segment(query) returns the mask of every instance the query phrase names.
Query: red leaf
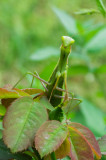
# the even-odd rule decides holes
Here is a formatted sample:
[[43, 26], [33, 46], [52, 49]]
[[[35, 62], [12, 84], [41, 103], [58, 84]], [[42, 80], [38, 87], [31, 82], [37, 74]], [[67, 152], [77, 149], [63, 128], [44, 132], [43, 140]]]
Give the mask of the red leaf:
[[80, 132], [74, 128], [73, 127], [69, 127], [70, 135], [71, 149], [70, 154], [71, 160], [94, 160], [92, 151], [89, 145]]
[[73, 128], [77, 130], [76, 131], [82, 135], [85, 139], [91, 148], [93, 152], [96, 156], [96, 157], [100, 159], [101, 158], [101, 154], [98, 143], [96, 140], [96, 139], [92, 132], [86, 127], [78, 123], [75, 123], [73, 122], [69, 125]]

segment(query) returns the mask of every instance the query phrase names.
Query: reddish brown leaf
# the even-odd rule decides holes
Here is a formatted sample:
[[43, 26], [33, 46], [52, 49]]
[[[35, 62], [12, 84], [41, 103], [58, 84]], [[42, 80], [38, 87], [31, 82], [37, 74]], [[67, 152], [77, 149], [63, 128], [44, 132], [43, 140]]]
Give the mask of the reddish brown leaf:
[[22, 96], [26, 96], [30, 95], [25, 92], [19, 89], [16, 89], [16, 88], [12, 90], [4, 88], [0, 88], [0, 99], [14, 98], [18, 98]]
[[70, 135], [71, 149], [70, 154], [71, 160], [94, 160], [93, 156], [93, 152], [92, 152], [91, 148], [88, 143], [84, 137], [79, 131], [72, 127], [69, 127]]
[[19, 98], [20, 96], [20, 95], [17, 91], [13, 90], [9, 90], [4, 88], [0, 88], [0, 99], [14, 98]]
[[75, 123], [73, 122], [69, 125], [72, 127], [76, 129], [76, 131], [80, 133], [80, 135], [81, 133], [83, 137], [84, 137], [91, 148], [93, 152], [99, 160], [101, 158], [101, 154], [98, 143], [96, 140], [96, 139], [92, 132], [86, 127], [78, 123]]
[[38, 93], [42, 93], [44, 91], [40, 89], [31, 88], [27, 88], [25, 89], [20, 89], [23, 91], [29, 94], [29, 95], [33, 95]]
[[67, 138], [62, 144], [55, 152], [56, 157], [57, 159], [61, 159], [69, 155], [70, 155], [70, 149], [71, 145], [69, 139]]
[[3, 134], [3, 138], [5, 143], [11, 150], [11, 151], [15, 153], [16, 152], [21, 151], [25, 149], [27, 149], [28, 146], [31, 146], [34, 140], [35, 135], [38, 129], [44, 122], [48, 120], [48, 116], [47, 111], [40, 103], [41, 102], [34, 102], [31, 96], [26, 96], [28, 97], [23, 97], [19, 98], [12, 103], [8, 108], [5, 116], [3, 120], [3, 128], [4, 126]]
[[23, 89], [14, 88], [13, 90], [17, 91], [18, 92], [20, 96], [28, 96], [30, 95], [22, 90]]
[[21, 90], [16, 88], [12, 89], [9, 89], [12, 87], [10, 85], [6, 85], [4, 88], [0, 88], [0, 97], [2, 105], [4, 105], [6, 108], [16, 99], [23, 96], [29, 96], [29, 94]]
[[8, 98], [6, 99], [2, 99], [1, 101], [2, 105], [6, 107], [6, 109], [9, 105], [10, 107], [10, 104], [17, 98]]

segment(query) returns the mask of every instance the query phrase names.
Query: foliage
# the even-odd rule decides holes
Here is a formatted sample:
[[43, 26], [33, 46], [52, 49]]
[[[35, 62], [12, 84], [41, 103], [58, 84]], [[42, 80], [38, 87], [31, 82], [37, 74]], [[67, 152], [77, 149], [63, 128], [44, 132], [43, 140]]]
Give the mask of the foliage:
[[96, 13], [101, 13], [105, 18], [106, 14], [106, 9], [104, 5], [102, 0], [96, 0], [97, 6], [98, 6], [98, 10], [94, 9], [85, 9], [78, 11], [80, 12], [75, 12], [76, 14], [85, 15], [90, 15]]
[[11, 152], [6, 146], [3, 142], [4, 141], [0, 140], [0, 158], [3, 160], [13, 159], [20, 160], [29, 160], [33, 159], [29, 156], [23, 153], [17, 153], [15, 154], [11, 153]]
[[[60, 34], [67, 34], [75, 38], [76, 43], [73, 47], [73, 52], [69, 57], [68, 82], [68, 87], [69, 91], [75, 90], [74, 91], [77, 95], [75, 99], [72, 93], [68, 93], [72, 96], [68, 101], [66, 98], [65, 103], [60, 104], [54, 108], [54, 104], [49, 102], [46, 90], [43, 89], [44, 82], [34, 79], [33, 83], [30, 88], [23, 89], [14, 88], [13, 86], [0, 88], [0, 97], [1, 101], [0, 108], [0, 139], [3, 136], [6, 146], [4, 145], [3, 141], [0, 141], [0, 145], [3, 146], [0, 153], [0, 158], [4, 159], [9, 158], [14, 159], [41, 159], [40, 155], [44, 155], [44, 160], [60, 158], [65, 160], [74, 159], [82, 159], [81, 154], [86, 155], [89, 151], [89, 159], [100, 159], [101, 153], [103, 154], [101, 160], [105, 160], [105, 135], [104, 137], [105, 131], [106, 117], [102, 110], [106, 111], [105, 106], [106, 89], [104, 84], [106, 71], [105, 59], [106, 37], [104, 36], [106, 33], [106, 28], [105, 23], [100, 23], [102, 20], [100, 13], [105, 17], [106, 13], [105, 5], [103, 4], [102, 0], [94, 0], [97, 2], [98, 10], [92, 8], [92, 3], [87, 2], [87, 8], [89, 5], [91, 9], [82, 9], [77, 12], [76, 17], [71, 15], [60, 9], [53, 6], [52, 8], [54, 13], [49, 12], [48, 11], [48, 3], [36, 0], [36, 2], [27, 0], [25, 5], [23, 2], [1, 1], [0, 12], [1, 13], [0, 22], [2, 32], [0, 40], [2, 41], [0, 48], [1, 53], [0, 56], [0, 65], [7, 69], [8, 67], [8, 74], [5, 73], [4, 75], [0, 77], [1, 84], [7, 82], [12, 83], [14, 80], [13, 74], [9, 75], [9, 67], [12, 66], [12, 70], [15, 71], [17, 77], [21, 76], [16, 73], [24, 73], [29, 69], [33, 70], [33, 64], [39, 72], [40, 76], [47, 81], [50, 76], [51, 72], [53, 72], [56, 64], [56, 61], [59, 56], [59, 49], [57, 48], [59, 41]], [[56, 129], [59, 135], [66, 133], [64, 137], [62, 135], [60, 142], [56, 139], [55, 129], [49, 133], [49, 141], [44, 134], [42, 146], [47, 142], [50, 144], [46, 146], [40, 149], [40, 142], [39, 138], [41, 133], [43, 134], [42, 127], [44, 131], [43, 125], [50, 123], [50, 125], [55, 122], [56, 124], [60, 124], [61, 127]], [[67, 9], [69, 6], [69, 13], [72, 13], [75, 7], [70, 1], [71, 6], [65, 1], [62, 3], [58, 3], [60, 0], [56, 0], [57, 6]], [[19, 88], [23, 88], [26, 82], [29, 84], [32, 80], [31, 76], [27, 75], [26, 81], [24, 80], [24, 85], [18, 85]], [[96, 137], [104, 136], [98, 140], [100, 151], [94, 136], [92, 136], [91, 130]], [[92, 141], [89, 142], [85, 133], [85, 129], [88, 136], [90, 136]], [[79, 95], [84, 97], [82, 102], [80, 105]], [[85, 19], [81, 20], [79, 15], [85, 15]], [[50, 16], [56, 14], [58, 19]], [[31, 52], [34, 52], [30, 57], [30, 62], [28, 59]], [[90, 18], [96, 18], [96, 25], [94, 21]], [[21, 153], [12, 153], [20, 150], [21, 149]], [[40, 128], [37, 128], [36, 122], [38, 123]], [[48, 133], [48, 128], [45, 132], [46, 136]], [[65, 101], [62, 97], [59, 101]], [[76, 147], [81, 140], [80, 146]], [[33, 111], [33, 106], [37, 109]], [[36, 146], [35, 142], [38, 142], [38, 146]], [[14, 144], [16, 144], [16, 148], [14, 150]], [[25, 152], [22, 150], [27, 147]], [[28, 107], [29, 101], [32, 101]], [[37, 129], [36, 133], [37, 137], [35, 135], [36, 127]], [[86, 148], [84, 153], [83, 147]], [[50, 23], [49, 19], [53, 19]], [[12, 136], [13, 136], [15, 138], [11, 140]], [[11, 151], [6, 147], [8, 146], [11, 150]], [[70, 83], [70, 76], [71, 78], [71, 86]], [[40, 82], [40, 81], [43, 83], [43, 87]], [[57, 21], [60, 20], [61, 24]], [[74, 109], [77, 106], [78, 104], [78, 108]], [[43, 16], [48, 14], [49, 16]], [[35, 89], [36, 87], [41, 89]], [[90, 130], [86, 128], [88, 126]], [[93, 157], [94, 154], [97, 157]], [[34, 118], [33, 114], [36, 115]], [[3, 127], [2, 124], [2, 119], [3, 121]], [[75, 2], [80, 3], [75, 0]], [[12, 122], [13, 119], [15, 123]], [[51, 145], [53, 140], [53, 145]], [[3, 131], [4, 137], [2, 134]], [[13, 130], [15, 134], [13, 134]]]
[[103, 15], [104, 17], [106, 14], [106, 10], [102, 0], [96, 0], [98, 7], [98, 8]]
[[[57, 158], [63, 158], [67, 156], [71, 158], [72, 160], [76, 159], [80, 160], [85, 159], [89, 159], [94, 160], [95, 155], [97, 159], [101, 159], [101, 153], [97, 142], [92, 132], [86, 127], [78, 123], [74, 123], [70, 121], [67, 115], [68, 114], [70, 115], [72, 108], [78, 105], [81, 101], [78, 99], [73, 97], [73, 94], [71, 93], [72, 97], [69, 97], [68, 93], [66, 80], [67, 76], [67, 72], [68, 58], [71, 50], [71, 46], [75, 41], [71, 38], [63, 35], [62, 40], [60, 58], [57, 65], [54, 70], [48, 82], [45, 81], [38, 76], [31, 74], [38, 78], [41, 82], [45, 89], [45, 91], [38, 89], [29, 88], [25, 89], [18, 89], [13, 87], [1, 88], [0, 96], [2, 105], [6, 102], [4, 106], [6, 109], [6, 113], [3, 119], [3, 138], [4, 142], [8, 148], [10, 148], [11, 152], [7, 150], [6, 152], [9, 152], [9, 156], [14, 158], [14, 153], [26, 151], [24, 154], [31, 156], [34, 160], [39, 159], [39, 154], [41, 159], [49, 159], [54, 160]], [[62, 96], [64, 91], [66, 94]], [[44, 83], [48, 84], [45, 87]], [[63, 88], [65, 85], [65, 91]], [[15, 158], [17, 159], [18, 154]], [[63, 151], [63, 153], [60, 152]]]
[[[80, 113], [79, 110], [73, 111], [70, 116], [72, 120], [73, 121], [80, 122], [90, 128], [97, 137], [100, 136], [104, 135], [105, 131], [105, 115], [102, 110], [98, 109], [98, 107], [100, 107], [106, 112], [105, 102], [106, 94], [106, 90], [104, 82], [105, 80], [106, 70], [106, 66], [101, 60], [103, 56], [102, 52], [105, 51], [106, 45], [106, 37], [104, 36], [106, 33], [106, 27], [104, 24], [100, 24], [98, 23], [95, 25], [90, 21], [82, 23], [65, 12], [53, 6], [53, 10], [66, 30], [69, 35], [74, 37], [76, 41], [77, 45], [72, 47], [72, 53], [69, 58], [69, 66], [70, 66], [70, 60], [71, 62], [71, 66], [68, 70], [68, 77], [69, 81], [68, 82], [69, 90], [75, 90], [75, 92], [79, 95], [84, 95], [82, 96], [87, 98], [83, 99], [83, 103], [81, 103], [80, 108]], [[52, 71], [55, 65], [55, 63], [50, 61], [50, 65], [45, 66], [42, 71], [41, 70], [40, 76], [47, 80], [48, 80], [50, 74], [50, 70]], [[59, 50], [56, 48], [51, 47], [50, 49], [49, 47], [49, 52], [53, 56], [57, 58], [58, 54], [53, 54], [53, 50]], [[101, 129], [98, 128], [97, 123], [101, 123]], [[39, 57], [39, 53], [38, 55], [36, 51], [33, 55], [35, 55]], [[84, 87], [82, 85], [86, 86], [84, 91], [82, 91]], [[78, 80], [80, 84], [80, 85], [81, 86], [77, 85]], [[42, 59], [39, 59], [39, 62], [42, 62]], [[38, 59], [34, 59], [35, 63]], [[70, 76], [71, 78], [71, 86], [70, 83]], [[49, 59], [49, 56], [45, 58]], [[77, 87], [74, 89], [76, 87], [72, 87], [73, 85]], [[98, 57], [102, 57], [100, 58], [98, 60]], [[104, 62], [105, 62], [105, 56], [104, 58]], [[89, 116], [92, 114], [92, 117]], [[93, 117], [98, 117], [98, 120], [97, 118]], [[41, 51], [43, 50], [42, 48]], [[41, 54], [40, 50], [39, 51]], [[42, 54], [43, 56], [43, 51]], [[47, 69], [50, 68], [49, 70]]]
[[99, 145], [102, 153], [104, 155], [106, 155], [106, 135], [105, 135], [99, 139], [98, 140]]

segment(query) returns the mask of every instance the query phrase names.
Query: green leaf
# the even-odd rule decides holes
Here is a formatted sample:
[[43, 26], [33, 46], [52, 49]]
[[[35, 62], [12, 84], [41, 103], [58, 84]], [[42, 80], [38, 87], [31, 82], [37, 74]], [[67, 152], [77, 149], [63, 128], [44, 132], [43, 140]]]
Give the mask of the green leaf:
[[[70, 142], [68, 138], [65, 139], [65, 140], [61, 145], [55, 152], [56, 159], [61, 159], [69, 155], [70, 153]], [[51, 160], [51, 158], [50, 154], [46, 156], [45, 155], [44, 160]]]
[[3, 127], [2, 120], [0, 120], [0, 130], [3, 130]]
[[86, 31], [86, 29], [87, 28], [89, 28], [89, 30], [87, 30], [84, 35], [86, 42], [86, 43], [91, 39], [94, 37], [95, 37], [95, 36], [100, 30], [104, 28], [105, 25], [101, 23], [95, 24], [95, 25], [89, 22], [88, 23], [87, 27], [86, 25], [86, 23], [84, 27]]
[[100, 11], [105, 18], [106, 15], [106, 9], [104, 5], [102, 0], [96, 0], [99, 11]]
[[65, 114], [67, 114], [67, 115], [71, 114], [72, 110], [81, 103], [81, 100], [79, 99], [72, 99], [74, 98], [71, 99], [68, 101], [67, 102], [62, 108]]
[[92, 52], [97, 51], [95, 52], [102, 50], [104, 48], [106, 48], [106, 36], [103, 35], [106, 35], [106, 28], [104, 28], [101, 30], [89, 41], [88, 42], [85, 47], [85, 50], [89, 51], [87, 52]]
[[76, 12], [75, 13], [75, 14], [82, 15], [89, 15], [97, 13], [101, 13], [97, 10], [93, 9], [81, 9], [80, 11]]
[[49, 154], [54, 151], [57, 150], [66, 138], [68, 133], [67, 127], [66, 127], [59, 122], [60, 121], [53, 120], [52, 121], [48, 121], [43, 124], [38, 131], [35, 138], [35, 146], [39, 153], [41, 157], [45, 156], [45, 155]]
[[45, 108], [50, 110], [51, 111], [55, 110], [54, 109], [54, 108], [50, 103], [46, 97], [42, 97], [40, 100], [40, 102]]
[[0, 104], [0, 116], [4, 116], [6, 112], [6, 108], [4, 106]]
[[49, 119], [52, 120], [62, 121], [63, 117], [63, 109], [62, 111], [61, 107], [58, 107], [56, 108], [52, 111], [49, 113]]
[[53, 56], [57, 56], [55, 57], [59, 56], [59, 52], [60, 53], [58, 49], [53, 47], [45, 47], [47, 48], [42, 48], [38, 50], [34, 53], [31, 55], [30, 59], [34, 61], [39, 61], [49, 58]]
[[69, 127], [70, 135], [71, 149], [70, 154], [71, 160], [80, 160], [84, 159], [89, 160], [94, 160], [93, 155], [91, 148], [86, 140], [82, 135], [83, 134], [81, 134], [73, 127]]
[[81, 54], [77, 52], [72, 52], [72, 54], [70, 54], [69, 58], [81, 60], [80, 61], [84, 60], [82, 61], [86, 62], [84, 61], [89, 62], [90, 61], [89, 56], [86, 54]]
[[81, 112], [82, 112], [85, 119], [86, 123], [91, 130], [98, 136], [103, 136], [105, 133], [105, 128], [104, 117], [104, 113], [98, 108], [88, 101], [84, 99], [83, 99], [82, 103], [80, 105]]
[[[56, 67], [56, 62], [53, 61], [52, 63], [50, 60], [50, 63], [46, 65], [46, 63], [40, 74], [40, 78], [41, 77], [44, 79], [48, 81], [48, 79], [49, 79], [52, 72], [53, 72], [55, 65]], [[49, 69], [48, 70], [48, 68], [49, 68]]]
[[15, 154], [11, 153], [11, 152], [6, 146], [3, 142], [4, 141], [0, 140], [0, 159], [3, 160], [15, 159], [18, 160], [31, 160], [33, 159], [29, 156], [23, 153], [19, 153]]
[[106, 135], [105, 135], [98, 140], [98, 141], [101, 152], [103, 155], [106, 155]]
[[83, 135], [81, 136], [85, 136], [84, 137], [91, 148], [93, 153], [94, 153], [99, 160], [101, 158], [101, 154], [98, 143], [97, 142], [95, 137], [91, 131], [86, 127], [82, 125], [79, 123], [72, 122], [70, 125], [70, 126], [75, 128], [77, 131], [78, 132], [81, 134]]
[[6, 145], [10, 148], [12, 152], [16, 152], [21, 151], [28, 148], [28, 146], [31, 146], [33, 142], [35, 135], [38, 129], [48, 118], [47, 112], [45, 108], [39, 103], [38, 102], [34, 102], [32, 98], [30, 97], [23, 97], [16, 100], [12, 103], [8, 109], [4, 119], [3, 121], [4, 127], [3, 134], [3, 138]]
[[76, 66], [71, 66], [68, 71], [68, 75], [75, 75], [82, 74], [86, 74], [91, 71], [90, 70], [88, 67], [89, 66], [79, 65], [74, 65]]
[[61, 160], [71, 160], [70, 157], [66, 156], [68, 157], [66, 157]]
[[94, 72], [94, 73], [98, 73], [98, 74], [102, 73], [100, 74], [106, 74], [106, 65], [101, 65], [101, 66], [95, 69]]
[[76, 23], [75, 19], [71, 16], [69, 15], [65, 12], [55, 7], [53, 7], [53, 10], [55, 14], [56, 14], [60, 21], [63, 25], [67, 31], [68, 32], [73, 35], [78, 33], [76, 25]]
[[2, 139], [2, 130], [0, 128], [0, 139]]

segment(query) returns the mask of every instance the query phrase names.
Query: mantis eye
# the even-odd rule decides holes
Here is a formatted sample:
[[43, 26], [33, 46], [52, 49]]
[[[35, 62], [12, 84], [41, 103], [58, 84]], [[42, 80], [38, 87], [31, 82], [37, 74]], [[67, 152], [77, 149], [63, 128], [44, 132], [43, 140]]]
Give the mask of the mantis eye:
[[62, 43], [64, 47], [67, 47], [74, 43], [76, 41], [74, 39], [68, 36], [62, 36], [61, 39], [62, 39]]

